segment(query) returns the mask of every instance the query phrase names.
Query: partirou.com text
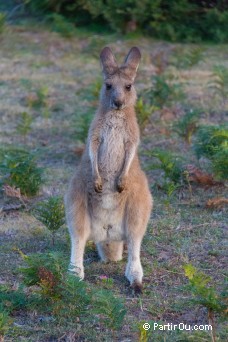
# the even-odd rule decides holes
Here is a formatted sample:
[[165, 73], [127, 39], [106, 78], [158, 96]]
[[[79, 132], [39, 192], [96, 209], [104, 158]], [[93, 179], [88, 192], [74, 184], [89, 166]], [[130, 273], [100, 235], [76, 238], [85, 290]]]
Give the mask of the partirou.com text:
[[198, 330], [203, 331], [212, 331], [212, 325], [191, 325], [183, 323], [176, 324], [170, 323], [160, 324], [155, 322], [152, 324], [145, 322], [143, 325], [144, 330], [148, 330], [150, 329], [154, 330], [169, 331], [179, 330], [194, 331]]

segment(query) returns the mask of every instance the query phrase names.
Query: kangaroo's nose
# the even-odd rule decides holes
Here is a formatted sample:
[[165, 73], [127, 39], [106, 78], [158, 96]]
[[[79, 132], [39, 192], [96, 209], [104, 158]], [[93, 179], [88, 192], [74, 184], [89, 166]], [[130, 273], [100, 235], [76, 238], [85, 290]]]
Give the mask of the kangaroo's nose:
[[122, 101], [118, 100], [114, 100], [114, 102], [113, 102], [115, 107], [118, 109], [120, 109], [121, 108], [123, 104]]

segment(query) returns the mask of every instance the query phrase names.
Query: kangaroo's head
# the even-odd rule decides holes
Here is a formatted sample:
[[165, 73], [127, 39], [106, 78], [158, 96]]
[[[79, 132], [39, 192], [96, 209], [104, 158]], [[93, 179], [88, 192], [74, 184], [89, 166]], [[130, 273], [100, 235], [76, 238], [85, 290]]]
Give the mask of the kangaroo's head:
[[125, 59], [124, 63], [119, 67], [112, 52], [109, 47], [105, 47], [102, 51], [100, 57], [104, 79], [104, 83], [102, 87], [101, 94], [101, 102], [103, 107], [107, 110], [111, 109], [117, 110], [121, 110], [127, 107], [134, 106], [136, 99], [136, 92], [134, 86], [134, 82], [136, 75], [137, 69], [140, 61], [141, 55], [139, 49], [136, 47], [132, 47]]

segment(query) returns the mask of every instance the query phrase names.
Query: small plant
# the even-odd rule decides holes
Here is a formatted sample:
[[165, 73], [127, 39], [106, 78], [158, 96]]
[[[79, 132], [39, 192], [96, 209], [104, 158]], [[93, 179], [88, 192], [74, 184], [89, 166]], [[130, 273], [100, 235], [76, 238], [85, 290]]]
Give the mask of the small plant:
[[75, 26], [70, 22], [63, 16], [57, 13], [53, 13], [49, 18], [50, 18], [52, 22], [51, 26], [53, 31], [57, 32], [58, 33], [63, 37], [67, 38], [71, 38], [75, 33]]
[[146, 152], [146, 155], [153, 159], [148, 166], [148, 170], [161, 170], [159, 178], [157, 182], [157, 187], [162, 189], [168, 196], [167, 200], [167, 204], [169, 204], [170, 199], [174, 192], [186, 183], [187, 183], [184, 171], [185, 169], [181, 156], [175, 155], [168, 151], [158, 149], [154, 149], [154, 150]]
[[5, 14], [0, 12], [0, 34], [2, 34], [5, 28], [6, 18]]
[[175, 181], [170, 181], [166, 179], [162, 186], [163, 190], [164, 190], [168, 197], [168, 201], [167, 199], [166, 203], [169, 204], [169, 201], [173, 194], [180, 186], [180, 184], [173, 182]]
[[228, 133], [228, 129], [225, 125], [223, 126], [217, 126], [212, 125], [208, 126], [201, 126], [198, 131], [196, 136], [196, 140], [194, 145], [196, 154], [199, 159], [200, 156], [204, 156], [210, 158], [222, 149], [227, 147]]
[[102, 81], [101, 79], [97, 79], [92, 86], [92, 96], [96, 99], [98, 99], [102, 85]]
[[158, 75], [153, 78], [153, 86], [145, 91], [145, 94], [149, 97], [151, 104], [160, 108], [163, 108], [164, 105], [168, 105], [174, 103], [183, 99], [184, 95], [184, 94], [181, 89], [179, 84], [172, 82], [171, 83], [172, 79], [168, 80], [164, 74], [160, 74], [162, 75]]
[[173, 186], [180, 185], [180, 183], [184, 180], [183, 175], [183, 173], [184, 169], [182, 160], [180, 157], [173, 154], [168, 151], [166, 151], [158, 149], [154, 149], [154, 150], [147, 152], [146, 154], [157, 159], [160, 163], [156, 163], [150, 164], [149, 168], [152, 169], [159, 169], [163, 170], [164, 174], [165, 181], [171, 182], [173, 183], [171, 187], [173, 190]]
[[181, 136], [190, 144], [191, 142], [192, 136], [195, 132], [197, 130], [199, 117], [200, 115], [200, 111], [195, 109], [189, 109], [182, 118], [178, 120], [178, 121], [174, 126], [174, 130]]
[[203, 60], [203, 55], [204, 49], [201, 47], [194, 47], [189, 49], [183, 53], [183, 49], [178, 49], [175, 54], [176, 60], [175, 64], [177, 68], [190, 68], [196, 65], [201, 61]]
[[14, 150], [8, 150], [8, 152], [4, 152], [0, 153], [0, 169], [2, 176], [0, 180], [2, 185], [7, 184], [14, 187], [19, 188], [22, 195], [33, 196], [37, 194], [41, 185], [43, 181], [42, 176], [43, 170], [37, 166], [35, 159], [35, 155], [23, 150], [16, 149]]
[[35, 211], [36, 216], [38, 219], [40, 221], [45, 225], [52, 234], [52, 242], [54, 246], [55, 240], [55, 232], [64, 224], [65, 220], [64, 204], [63, 203], [62, 198], [55, 196], [56, 197], [51, 197], [46, 201], [39, 203]]
[[85, 53], [96, 58], [99, 56], [101, 49], [109, 43], [110, 43], [110, 36], [107, 40], [107, 36], [106, 38], [105, 35], [93, 35], [89, 40], [87, 45], [82, 49], [83, 53]]
[[201, 126], [198, 130], [196, 135], [196, 139], [194, 143], [194, 149], [197, 156], [199, 158], [202, 156], [207, 157], [211, 162], [213, 171], [217, 178], [222, 179], [228, 179], [228, 129], [226, 125], [220, 126]]
[[142, 323], [142, 322], [138, 324], [139, 334], [139, 342], [148, 342], [150, 333], [149, 328], [147, 331], [144, 327], [144, 324], [146, 323]]
[[77, 140], [83, 143], [85, 143], [85, 142], [87, 138], [88, 132], [90, 125], [93, 116], [91, 112], [89, 111], [88, 113], [80, 115], [80, 116], [81, 117], [77, 118], [76, 125], [76, 136]]
[[29, 107], [36, 109], [38, 109], [41, 107], [47, 107], [48, 105], [47, 99], [49, 91], [47, 86], [43, 86], [36, 90], [36, 91], [34, 95], [32, 95], [28, 96], [28, 103]]
[[97, 104], [97, 102], [99, 99], [100, 91], [103, 83], [101, 78], [97, 78], [89, 87], [79, 89], [78, 92], [78, 94], [84, 98], [93, 105], [93, 104]]
[[215, 328], [214, 313], [219, 312], [227, 316], [226, 305], [224, 301], [223, 294], [219, 295], [216, 291], [214, 287], [210, 286], [211, 278], [204, 273], [200, 271], [191, 264], [184, 265], [185, 276], [189, 279], [189, 284], [188, 288], [194, 296], [193, 302], [202, 305], [207, 308], [208, 312], [208, 316], [209, 322], [212, 326], [212, 341], [216, 341], [215, 334]]
[[23, 112], [20, 114], [19, 123], [17, 129], [18, 133], [19, 133], [24, 136], [24, 139], [28, 133], [31, 129], [31, 125], [32, 121], [33, 120], [32, 115], [27, 112]]
[[213, 171], [216, 177], [221, 180], [227, 180], [228, 178], [228, 146], [227, 144], [226, 148], [221, 149], [221, 151], [218, 151], [214, 156], [212, 160], [212, 165]]
[[93, 310], [95, 314], [99, 314], [104, 315], [105, 319], [105, 325], [111, 329], [113, 330], [117, 330], [121, 328], [126, 311], [122, 303], [119, 299], [115, 298], [111, 292], [106, 290], [102, 290], [97, 292], [96, 293], [94, 299], [95, 303], [94, 308]]
[[19, 272], [23, 274], [23, 281], [26, 286], [40, 285], [41, 292], [44, 297], [49, 297], [53, 299], [61, 298], [58, 286], [63, 278], [66, 265], [63, 260], [61, 263], [59, 256], [55, 253], [47, 253], [33, 254], [29, 256], [24, 254], [21, 250], [17, 250], [27, 266], [19, 268]]
[[50, 102], [48, 98], [49, 90], [47, 86], [43, 86], [39, 88], [35, 91], [36, 92], [30, 93], [27, 97], [27, 104], [31, 109], [40, 110], [42, 115], [45, 119], [49, 118], [51, 113], [50, 112]]
[[[0, 285], [0, 312], [6, 313], [6, 319], [8, 315], [12, 312], [16, 310], [25, 309], [27, 306], [28, 302], [26, 297], [26, 293], [23, 290], [21, 284], [17, 289], [17, 290], [12, 289], [12, 286], [4, 284], [5, 285]], [[5, 315], [3, 315], [4, 319]]]
[[104, 275], [102, 275], [98, 277], [98, 283], [103, 283], [101, 284], [105, 287], [104, 288], [108, 289], [112, 289], [113, 287], [113, 283], [114, 283], [112, 278], [110, 278]]
[[150, 118], [152, 113], [157, 109], [155, 108], [157, 107], [148, 105], [143, 99], [144, 98], [140, 97], [137, 102], [135, 107], [138, 121], [141, 130], [143, 130], [144, 129]]
[[13, 319], [10, 315], [17, 310], [19, 310], [27, 308], [28, 302], [26, 293], [23, 291], [21, 286], [19, 286], [16, 290], [11, 288], [13, 287], [7, 284], [0, 284], [0, 341], [4, 342], [4, 336], [8, 334], [6, 332], [11, 331], [12, 327]]
[[12, 319], [10, 317], [8, 312], [1, 307], [0, 308], [0, 341], [4, 342], [4, 335], [9, 331], [11, 327]]
[[212, 90], [213, 93], [219, 95], [222, 99], [224, 103], [227, 97], [228, 89], [228, 69], [225, 67], [221, 65], [218, 65], [213, 68], [212, 78], [208, 83], [208, 88]]

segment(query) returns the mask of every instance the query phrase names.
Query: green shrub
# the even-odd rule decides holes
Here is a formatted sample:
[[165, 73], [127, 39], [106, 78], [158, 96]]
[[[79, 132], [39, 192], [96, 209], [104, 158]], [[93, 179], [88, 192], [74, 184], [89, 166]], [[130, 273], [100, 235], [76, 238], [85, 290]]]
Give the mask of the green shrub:
[[228, 5], [223, 5], [220, 9], [218, 3], [214, 4], [215, 8], [207, 2], [203, 2], [184, 0], [171, 1], [167, 0], [162, 0], [157, 2], [157, 5], [155, 10], [150, 17], [149, 29], [152, 34], [159, 38], [166, 39], [173, 41], [180, 41], [199, 42], [203, 40], [206, 40], [218, 42], [226, 42], [228, 39], [228, 33], [226, 29], [228, 21]]
[[212, 160], [212, 165], [213, 171], [217, 178], [223, 180], [228, 180], [228, 144], [227, 147], [223, 149], [222, 149], [215, 154]]
[[[88, 10], [84, 9], [84, 1], [76, 0], [69, 2], [69, 0], [56, 0], [52, 1], [44, 0], [28, 0], [26, 4], [27, 7], [33, 15], [41, 17], [45, 19], [45, 15], [49, 22], [50, 18], [54, 14], [61, 16], [66, 19], [66, 21], [78, 24], [83, 25], [88, 25], [92, 19], [92, 16]], [[64, 32], [66, 28], [64, 23], [63, 25], [63, 20], [61, 17], [60, 22], [61, 20], [60, 26], [64, 25]], [[60, 23], [57, 23], [58, 28]], [[59, 18], [56, 19], [59, 21]], [[68, 32], [68, 26], [67, 29]]]
[[33, 118], [31, 114], [27, 112], [21, 112], [19, 118], [19, 122], [17, 126], [17, 129], [18, 133], [19, 133], [25, 137], [29, 132], [31, 130], [31, 126]]
[[66, 264], [64, 258], [61, 262], [60, 256], [55, 253], [47, 253], [33, 254], [29, 256], [26, 255], [19, 250], [19, 252], [25, 263], [24, 267], [19, 268], [20, 273], [23, 275], [23, 281], [25, 285], [30, 286], [37, 285], [41, 286], [42, 292], [46, 297], [48, 295], [56, 297], [58, 291], [59, 291], [58, 287], [61, 280], [63, 279], [66, 267]]
[[165, 105], [167, 106], [177, 102], [183, 99], [184, 98], [184, 94], [179, 84], [172, 82], [172, 80], [168, 80], [166, 76], [164, 74], [162, 75], [158, 75], [153, 77], [152, 82], [152, 87], [146, 90], [145, 92], [145, 96], [148, 96], [149, 99], [151, 104], [157, 107], [161, 108]]
[[215, 312], [219, 313], [227, 317], [227, 310], [226, 299], [227, 295], [226, 291], [219, 293], [216, 292], [216, 290], [211, 283], [212, 283], [212, 279], [204, 273], [200, 271], [191, 264], [187, 264], [184, 266], [185, 276], [189, 279], [189, 283], [186, 288], [192, 293], [193, 297], [191, 301], [195, 304], [203, 305], [208, 311], [208, 316], [209, 322], [212, 326], [212, 336], [213, 336], [212, 340], [214, 341], [216, 340], [215, 335], [215, 318], [214, 316]]
[[185, 182], [184, 170], [183, 161], [181, 157], [173, 154], [169, 151], [162, 150], [158, 149], [151, 150], [146, 153], [149, 157], [156, 159], [151, 161], [148, 167], [151, 170], [162, 170], [161, 184], [160, 182], [159, 185], [169, 196], [179, 187]]
[[0, 340], [3, 341], [4, 341], [3, 337], [11, 327], [12, 320], [9, 316], [9, 315], [8, 311], [1, 309], [1, 306], [0, 308]]
[[89, 109], [88, 112], [80, 115], [80, 116], [76, 118], [76, 139], [84, 144], [86, 141], [90, 124], [92, 120], [93, 114]]
[[225, 67], [221, 65], [216, 65], [213, 69], [212, 77], [210, 81], [208, 83], [208, 88], [215, 94], [219, 95], [223, 100], [225, 102], [227, 96], [228, 90], [228, 69]]
[[212, 167], [215, 175], [220, 179], [227, 179], [228, 177], [228, 130], [227, 126], [223, 125], [224, 126], [203, 126], [199, 128], [197, 132], [196, 137], [194, 144], [194, 149], [197, 156], [199, 158], [202, 156], [207, 157], [212, 163]]
[[171, 56], [175, 58], [175, 61], [171, 64], [173, 64], [178, 68], [184, 69], [193, 67], [194, 66], [204, 59], [203, 53], [205, 49], [199, 46], [195, 46], [197, 47], [192, 47], [187, 49], [183, 51], [183, 48], [184, 47], [175, 49], [173, 55]]
[[212, 4], [205, 1], [180, 0], [158, 0], [154, 1], [148, 0], [119, 0], [115, 1], [109, 0], [76, 0], [69, 2], [69, 0], [57, 0], [53, 1], [41, 0], [30, 0], [25, 3], [36, 16], [39, 13], [49, 15], [55, 13], [73, 21], [77, 25], [87, 26], [96, 23], [103, 27], [109, 27], [118, 32], [128, 32], [128, 23], [134, 23], [134, 29], [139, 30], [154, 37], [176, 41], [180, 40], [187, 41], [198, 42], [202, 40], [208, 40], [218, 42], [228, 42], [228, 33], [227, 29], [228, 21], [228, 7], [225, 1], [222, 1]]
[[[89, 86], [87, 86], [84, 88], [79, 89], [77, 93], [78, 94], [92, 104], [92, 106], [96, 104], [97, 106], [97, 102], [99, 99], [100, 92], [103, 84], [103, 81], [101, 77], [99, 77], [93, 81]], [[92, 115], [92, 110], [93, 110], [90, 106], [90, 113], [86, 113], [89, 115]], [[99, 54], [100, 50], [96, 52], [97, 56]], [[94, 110], [96, 110], [95, 108]]]
[[107, 0], [106, 2], [102, 0], [82, 0], [83, 8], [89, 12], [94, 18], [102, 17], [114, 31], [121, 32], [123, 33], [127, 31], [127, 23], [131, 21], [140, 22], [141, 26], [145, 23], [149, 16], [146, 10], [153, 6], [150, 5], [150, 1], [146, 0], [139, 2], [136, 0], [125, 0], [123, 1], [119, 0], [115, 1]]
[[[209, 41], [219, 42], [223, 43], [228, 41], [228, 34], [227, 30], [228, 20], [228, 8], [227, 3], [226, 1], [226, 6], [222, 9], [221, 10], [215, 7], [207, 10], [204, 15], [203, 20], [201, 23], [201, 29], [202, 35], [205, 40], [211, 40]], [[223, 2], [222, 0], [221, 3]]]
[[71, 38], [75, 33], [75, 26], [70, 22], [63, 16], [59, 14], [55, 13], [51, 15], [50, 16], [52, 30], [58, 33], [62, 36], [67, 38]]
[[3, 313], [6, 309], [7, 312], [5, 313], [9, 314], [14, 311], [17, 310], [24, 309], [26, 308], [28, 303], [27, 301], [26, 294], [23, 290], [21, 285], [17, 290], [18, 291], [12, 291], [11, 286], [5, 285], [0, 285], [0, 312], [2, 309]]
[[174, 125], [174, 130], [181, 136], [189, 143], [191, 142], [192, 136], [193, 134], [196, 130], [198, 126], [198, 122], [200, 115], [200, 111], [196, 109], [191, 109], [187, 111], [186, 112]]
[[[88, 44], [87, 44], [82, 48], [82, 52], [87, 54], [96, 58], [96, 59], [99, 58], [100, 53], [104, 46], [108, 45], [115, 39], [111, 39], [110, 35], [106, 36], [97, 34], [92, 36], [88, 38]], [[99, 79], [96, 80], [99, 82]], [[100, 80], [102, 80], [101, 77]]]
[[137, 101], [135, 106], [138, 123], [140, 127], [140, 128], [142, 131], [148, 122], [154, 110], [156, 110], [156, 108], [157, 107], [148, 105], [143, 99], [144, 98], [140, 97], [139, 98]]
[[47, 107], [48, 103], [47, 104], [47, 99], [49, 91], [48, 87], [47, 86], [43, 86], [39, 88], [36, 91], [34, 96], [29, 96], [28, 99], [28, 103], [29, 107], [36, 109], [40, 109], [42, 107]]
[[40, 254], [35, 254], [28, 256], [19, 251], [25, 263], [25, 267], [19, 269], [23, 276], [23, 281], [27, 286], [31, 286], [35, 285], [39, 286], [35, 293], [31, 290], [29, 299], [31, 308], [35, 306], [37, 310], [47, 311], [52, 313], [57, 321], [59, 320], [80, 317], [80, 321], [91, 326], [95, 324], [100, 323], [113, 330], [117, 330], [121, 328], [126, 311], [121, 300], [117, 299], [109, 290], [98, 290], [88, 285], [77, 277], [73, 275], [64, 273], [67, 268], [64, 256], [56, 253]]
[[93, 99], [97, 99], [99, 98], [100, 90], [101, 92], [102, 83], [103, 83], [101, 79], [100, 78], [98, 79], [92, 84], [91, 90], [92, 96], [95, 98]]
[[104, 322], [107, 327], [112, 330], [119, 330], [123, 324], [123, 320], [126, 313], [126, 311], [123, 305], [122, 301], [121, 301], [113, 296], [112, 292], [107, 290], [101, 290], [94, 293], [94, 305], [95, 303], [93, 310], [94, 314], [99, 314], [103, 316], [104, 318]]
[[12, 287], [5, 284], [1, 284], [0, 287], [0, 341], [4, 341], [4, 339], [3, 338], [12, 327], [13, 320], [10, 316], [11, 313], [16, 310], [25, 309], [27, 306], [27, 302], [28, 304], [26, 293], [22, 290], [21, 285], [17, 290], [13, 290], [10, 288]]
[[42, 222], [48, 229], [48, 230], [52, 232], [52, 241], [54, 246], [55, 236], [55, 232], [64, 224], [65, 220], [65, 215], [64, 206], [62, 198], [55, 196], [51, 197], [47, 200], [38, 204], [35, 210], [35, 214], [38, 220]]
[[0, 12], [0, 34], [2, 34], [5, 28], [5, 22], [6, 18], [5, 14]]
[[28, 151], [17, 149], [10, 149], [7, 151], [0, 151], [0, 165], [1, 177], [0, 181], [2, 184], [6, 184], [20, 188], [21, 194], [28, 196], [32, 196], [37, 194], [41, 185], [43, 181], [42, 175], [44, 171], [39, 167], [38, 167], [35, 160], [36, 158], [35, 154], [27, 152]]
[[209, 126], [201, 126], [198, 131], [196, 135], [196, 139], [194, 145], [195, 151], [198, 158], [201, 156], [205, 156], [206, 157], [211, 158], [218, 152], [222, 149], [226, 149], [228, 142], [228, 128], [225, 126], [215, 126], [211, 125]]

